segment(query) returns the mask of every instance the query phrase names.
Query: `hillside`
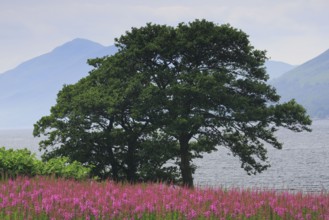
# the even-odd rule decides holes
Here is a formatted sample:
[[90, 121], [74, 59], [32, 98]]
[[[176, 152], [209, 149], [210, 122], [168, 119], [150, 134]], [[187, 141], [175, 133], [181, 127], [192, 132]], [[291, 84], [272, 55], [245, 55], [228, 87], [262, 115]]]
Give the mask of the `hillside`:
[[15, 68], [0, 75], [0, 128], [32, 128], [33, 125], [41, 116], [49, 114], [50, 107], [55, 104], [56, 96], [58, 92], [64, 84], [71, 84], [76, 82], [83, 77], [87, 75], [91, 68], [87, 63], [87, 59], [114, 54], [117, 50], [114, 46], [106, 47], [91, 41], [83, 39], [76, 39], [56, 48], [50, 52], [27, 61], [23, 63]]
[[267, 73], [269, 74], [270, 80], [272, 80], [276, 79], [285, 73], [291, 70], [297, 66], [291, 65], [283, 62], [277, 61], [269, 60], [265, 62], [265, 65]]
[[282, 100], [285, 101], [294, 98], [307, 109], [310, 115], [315, 118], [322, 118], [329, 117], [329, 49], [323, 53], [307, 62], [291, 70], [284, 74], [280, 77], [272, 81], [272, 83], [277, 89], [278, 93], [282, 96]]

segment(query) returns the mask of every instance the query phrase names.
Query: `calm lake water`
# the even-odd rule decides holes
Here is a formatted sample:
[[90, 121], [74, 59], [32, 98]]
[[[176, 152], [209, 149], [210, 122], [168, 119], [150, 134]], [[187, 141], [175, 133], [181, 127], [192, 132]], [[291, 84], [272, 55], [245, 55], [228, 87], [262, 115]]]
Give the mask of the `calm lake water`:
[[[241, 170], [239, 159], [229, 155], [229, 151], [225, 147], [220, 147], [218, 151], [211, 154], [206, 154], [203, 159], [198, 159], [194, 161], [197, 166], [196, 172], [194, 175], [196, 185], [201, 186], [209, 186], [267, 188], [280, 190], [317, 191], [329, 191], [329, 120], [314, 120], [312, 126], [313, 132], [296, 133], [283, 129], [277, 132], [278, 139], [284, 143], [283, 150], [277, 150], [269, 146], [268, 151], [269, 159], [271, 163], [271, 167], [263, 173], [255, 176], [248, 176], [242, 168]], [[38, 147], [39, 139], [32, 136], [32, 130], [27, 129], [23, 130], [0, 130], [0, 146], [6, 146], [6, 148], [27, 148], [34, 152], [39, 156]]]

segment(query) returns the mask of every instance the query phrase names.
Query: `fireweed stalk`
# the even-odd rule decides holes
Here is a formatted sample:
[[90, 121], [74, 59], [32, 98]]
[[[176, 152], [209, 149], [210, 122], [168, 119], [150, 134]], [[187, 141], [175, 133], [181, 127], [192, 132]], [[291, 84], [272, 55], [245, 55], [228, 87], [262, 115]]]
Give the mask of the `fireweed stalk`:
[[98, 182], [94, 181], [79, 181], [41, 177], [29, 178], [20, 177], [15, 180], [0, 181], [0, 219], [63, 219], [67, 220], [76, 219], [202, 219], [288, 219], [306, 220], [319, 219], [329, 220], [329, 193], [302, 193], [278, 192], [269, 190], [243, 189], [236, 188], [228, 189], [200, 188], [188, 189], [171, 185], [159, 184], [138, 184], [134, 185], [115, 183], [111, 181]]

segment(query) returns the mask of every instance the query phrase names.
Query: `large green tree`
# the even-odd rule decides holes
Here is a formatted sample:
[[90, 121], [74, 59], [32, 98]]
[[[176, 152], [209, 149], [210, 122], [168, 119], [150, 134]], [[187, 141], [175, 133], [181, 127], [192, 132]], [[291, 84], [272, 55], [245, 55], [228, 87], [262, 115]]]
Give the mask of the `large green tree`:
[[[222, 146], [229, 148], [235, 156], [239, 157], [243, 168], [250, 174], [261, 172], [269, 166], [264, 143], [268, 143], [277, 149], [281, 149], [282, 145], [275, 136], [275, 132], [280, 126], [296, 131], [310, 130], [308, 126], [311, 122], [304, 109], [293, 100], [286, 103], [279, 103], [280, 98], [276, 93], [275, 89], [266, 83], [268, 78], [264, 65], [266, 58], [265, 51], [256, 50], [250, 43], [245, 33], [228, 25], [219, 25], [203, 20], [196, 20], [190, 23], [181, 23], [177, 27], [149, 24], [140, 28], [133, 28], [115, 41], [119, 51], [115, 56], [89, 61], [95, 68], [88, 78], [95, 78], [93, 87], [102, 98], [90, 96], [90, 99], [107, 100], [94, 102], [104, 106], [107, 124], [113, 123], [107, 137], [118, 137], [118, 128], [126, 147], [125, 159], [118, 159], [126, 162], [126, 166], [135, 167], [131, 174], [135, 175], [139, 173], [139, 165], [143, 160], [138, 152], [147, 149], [154, 149], [149, 151], [149, 155], [167, 152], [166, 157], [161, 157], [161, 161], [177, 160], [180, 168], [183, 185], [193, 187], [193, 158], [202, 156], [203, 152], [211, 152]], [[36, 134], [40, 134], [46, 128], [51, 128], [52, 133], [61, 129], [42, 122], [45, 118], [36, 124]], [[97, 112], [92, 106], [85, 106], [83, 111], [87, 111], [84, 116], [91, 117]], [[160, 135], [165, 144], [161, 147], [153, 138]], [[74, 120], [66, 120], [70, 127], [75, 128]], [[83, 153], [85, 141], [80, 147]], [[71, 107], [73, 112], [79, 107]], [[79, 111], [76, 116], [81, 119]], [[59, 118], [53, 114], [54, 120]], [[97, 146], [90, 145], [91, 149]]]
[[266, 154], [265, 141], [280, 150], [282, 146], [273, 133], [281, 126], [295, 131], [310, 130], [308, 126], [311, 122], [304, 109], [293, 100], [286, 103], [279, 103], [279, 97], [276, 93], [275, 89], [266, 83], [268, 79], [264, 65], [266, 58], [265, 51], [256, 50], [250, 43], [245, 33], [228, 25], [219, 25], [203, 20], [197, 20], [190, 23], [181, 23], [176, 28], [165, 26], [149, 24], [141, 28], [134, 28], [116, 40], [120, 53], [124, 55], [124, 65], [132, 67], [130, 73], [132, 79], [143, 73], [144, 81], [153, 85], [152, 92], [153, 99], [148, 107], [154, 110], [149, 113], [150, 120], [179, 143], [180, 149], [179, 153], [181, 174], [185, 185], [193, 187], [193, 168], [191, 160], [202, 152], [210, 152], [220, 146], [224, 146], [230, 149], [234, 156], [239, 156], [243, 168], [250, 174], [255, 174], [264, 170], [269, 166]]

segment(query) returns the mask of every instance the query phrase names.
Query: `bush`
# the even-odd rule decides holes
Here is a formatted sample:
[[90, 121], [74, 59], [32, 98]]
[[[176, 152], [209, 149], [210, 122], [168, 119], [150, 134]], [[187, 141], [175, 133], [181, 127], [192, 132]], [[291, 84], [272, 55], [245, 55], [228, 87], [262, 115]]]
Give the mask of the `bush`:
[[76, 180], [84, 179], [88, 178], [91, 170], [91, 169], [92, 168], [83, 166], [80, 162], [75, 161], [71, 163], [69, 163], [69, 159], [66, 157], [60, 157], [56, 158], [53, 158], [46, 162], [44, 162], [42, 172], [43, 175], [55, 175], [56, 177], [71, 178], [78, 179]]
[[5, 176], [9, 177], [14, 178], [18, 175], [31, 176], [33, 176], [40, 173], [40, 170], [42, 166], [42, 162], [37, 159], [35, 155], [31, 153], [28, 149], [19, 149], [15, 150], [11, 149], [6, 150], [5, 147], [1, 147], [0, 150], [0, 164], [1, 178], [4, 178]]
[[83, 179], [88, 178], [92, 167], [87, 167], [76, 161], [70, 163], [67, 157], [62, 157], [54, 158], [46, 162], [42, 162], [36, 158], [35, 154], [33, 154], [27, 149], [19, 149], [15, 150], [11, 149], [6, 150], [6, 147], [0, 147], [0, 179], [12, 178], [16, 178], [18, 176], [25, 176], [46, 175], [67, 178], [73, 178], [79, 180]]

